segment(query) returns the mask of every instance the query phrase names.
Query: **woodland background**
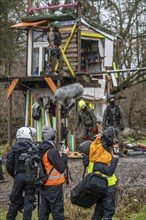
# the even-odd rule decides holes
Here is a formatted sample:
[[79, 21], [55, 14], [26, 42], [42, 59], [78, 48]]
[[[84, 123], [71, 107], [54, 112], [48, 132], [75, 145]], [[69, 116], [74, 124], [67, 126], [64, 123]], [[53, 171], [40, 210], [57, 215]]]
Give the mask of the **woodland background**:
[[[82, 14], [94, 22], [95, 22], [103, 28], [108, 28], [110, 33], [110, 29], [117, 36], [119, 37], [115, 43], [114, 60], [116, 63], [118, 69], [123, 69], [140, 68], [146, 66], [146, 4], [145, 0], [100, 0], [95, 1], [93, 0], [81, 0], [82, 6]], [[0, 33], [0, 77], [22, 76], [26, 76], [26, 44], [27, 36], [25, 31], [12, 30], [10, 27], [11, 25], [21, 21], [21, 17], [26, 16], [28, 7], [37, 7], [41, 6], [63, 4], [78, 2], [79, 1], [67, 0], [63, 1], [55, 0], [50, 1], [42, 0], [21, 0], [23, 1], [15, 0], [0, 0], [0, 26], [1, 24]], [[129, 88], [119, 89], [123, 90], [117, 94], [117, 99], [124, 109], [127, 121], [129, 127], [135, 129], [146, 129], [146, 97], [145, 76], [141, 82], [132, 87], [128, 85]], [[22, 92], [14, 91], [12, 95], [12, 104], [13, 108], [12, 123], [12, 135], [14, 136], [17, 128], [23, 124], [25, 108], [24, 103], [24, 95]], [[0, 143], [7, 143], [7, 111], [9, 107], [7, 98], [6, 97], [6, 89], [8, 85], [7, 83], [0, 83]], [[71, 9], [61, 8], [61, 12], [67, 12], [72, 13]], [[119, 77], [124, 77], [126, 82], [126, 77], [130, 76], [130, 72], [125, 74], [119, 75]], [[54, 11], [50, 9], [49, 13], [54, 13]], [[142, 74], [146, 75], [146, 71]]]

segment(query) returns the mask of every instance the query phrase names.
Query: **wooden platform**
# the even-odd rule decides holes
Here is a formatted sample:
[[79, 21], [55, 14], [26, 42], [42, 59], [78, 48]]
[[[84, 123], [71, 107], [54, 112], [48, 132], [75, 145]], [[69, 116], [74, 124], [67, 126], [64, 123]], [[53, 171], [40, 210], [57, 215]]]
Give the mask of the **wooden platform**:
[[[9, 82], [9, 83], [16, 79], [20, 79], [19, 80], [15, 88], [15, 90], [22, 90], [24, 91], [28, 89], [29, 88], [35, 89], [38, 88], [48, 88], [48, 84], [46, 82], [44, 78], [49, 77], [50, 77], [49, 75], [46, 75], [42, 76], [35, 76], [17, 77], [1, 77], [0, 79], [0, 83]], [[59, 75], [57, 76], [51, 76], [52, 79], [57, 86], [57, 84], [58, 79], [61, 83], [61, 86], [63, 86], [77, 82], [84, 86], [85, 87], [100, 87], [100, 86], [98, 82], [88, 82], [90, 83], [82, 82], [78, 81], [77, 77], [63, 76], [59, 76]]]
[[68, 158], [73, 159], [82, 159], [82, 154], [78, 152], [70, 152]]

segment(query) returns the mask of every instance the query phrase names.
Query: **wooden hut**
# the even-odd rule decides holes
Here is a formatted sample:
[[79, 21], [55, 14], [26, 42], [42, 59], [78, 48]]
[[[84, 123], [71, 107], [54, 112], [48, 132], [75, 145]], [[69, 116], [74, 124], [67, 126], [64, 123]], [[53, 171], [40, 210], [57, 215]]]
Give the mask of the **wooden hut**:
[[[77, 4], [70, 4], [77, 9], [74, 14], [64, 14], [60, 13], [37, 15], [32, 14], [22, 18], [22, 22], [16, 24], [10, 27], [25, 30], [27, 31], [27, 72], [25, 77], [19, 77], [14, 78], [8, 90], [8, 98], [14, 89], [26, 90], [26, 102], [25, 125], [29, 126], [33, 126], [37, 128], [37, 140], [41, 142], [41, 129], [44, 124], [50, 124], [55, 128], [57, 128], [57, 140], [59, 144], [61, 137], [61, 125], [62, 121], [61, 114], [61, 105], [57, 103], [55, 106], [53, 103], [54, 93], [58, 87], [77, 82], [81, 83], [84, 87], [83, 98], [95, 105], [93, 106], [100, 122], [104, 110], [105, 98], [106, 76], [100, 72], [112, 68], [113, 56], [113, 49], [115, 37], [112, 32], [91, 22], [81, 15], [81, 7]], [[62, 41], [61, 49], [64, 60], [64, 66], [65, 76], [56, 76], [50, 77], [47, 69], [47, 65], [49, 62], [49, 50], [47, 38], [48, 30], [56, 20], [60, 22], [61, 25], [60, 30], [63, 40]], [[32, 115], [33, 109], [41, 104], [41, 118], [38, 120], [33, 120]], [[73, 145], [74, 139], [71, 134], [72, 142], [71, 140], [71, 145]], [[31, 13], [35, 11], [35, 9], [30, 9]], [[49, 6], [45, 9], [50, 9]], [[21, 85], [25, 85], [25, 88]], [[57, 71], [57, 64], [56, 69]]]

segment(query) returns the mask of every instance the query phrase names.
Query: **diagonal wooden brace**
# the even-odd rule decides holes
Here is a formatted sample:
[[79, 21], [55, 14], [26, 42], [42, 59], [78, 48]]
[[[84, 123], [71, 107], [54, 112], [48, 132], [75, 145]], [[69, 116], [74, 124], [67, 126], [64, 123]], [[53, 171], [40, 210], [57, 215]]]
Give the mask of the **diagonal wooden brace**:
[[53, 92], [55, 93], [57, 89], [56, 85], [55, 84], [51, 78], [50, 77], [46, 77], [44, 78], [47, 83], [50, 87]]
[[19, 80], [20, 79], [14, 79], [11, 83], [7, 91], [7, 98], [9, 98], [12, 92], [16, 86]]

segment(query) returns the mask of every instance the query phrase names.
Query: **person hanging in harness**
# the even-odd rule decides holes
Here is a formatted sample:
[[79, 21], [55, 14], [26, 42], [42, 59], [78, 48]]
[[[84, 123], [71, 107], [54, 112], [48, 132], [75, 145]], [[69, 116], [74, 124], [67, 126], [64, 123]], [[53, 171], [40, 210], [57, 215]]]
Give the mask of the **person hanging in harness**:
[[127, 156], [124, 153], [123, 135], [122, 131], [124, 130], [126, 126], [124, 114], [123, 109], [119, 105], [115, 103], [115, 99], [114, 95], [109, 95], [107, 98], [108, 105], [103, 114], [103, 121], [102, 125], [103, 129], [104, 130], [110, 126], [114, 127], [115, 131], [116, 138], [117, 138], [119, 143], [119, 147], [120, 155], [124, 157], [125, 156]]
[[24, 195], [24, 207], [23, 220], [31, 220], [32, 216], [32, 212], [34, 207], [35, 198], [35, 194], [36, 188], [33, 186], [28, 184], [26, 180], [25, 169], [25, 162], [26, 158], [30, 155], [36, 154], [37, 150], [37, 148], [33, 141], [34, 141], [34, 136], [36, 132], [36, 128], [26, 127], [22, 127], [17, 130], [16, 135], [16, 142], [9, 153], [8, 153], [6, 161], [6, 168], [8, 173], [13, 177], [14, 181], [13, 187], [11, 193], [9, 197], [11, 202], [8, 211], [6, 218], [6, 220], [10, 220], [15, 219], [19, 210], [20, 206], [21, 204], [22, 206], [23, 198], [23, 193]]
[[97, 133], [97, 121], [96, 117], [92, 108], [89, 108], [84, 100], [80, 100], [78, 104], [79, 110], [78, 114], [78, 118], [76, 126], [76, 130], [77, 130], [79, 126], [80, 130], [80, 143], [88, 139], [94, 140], [94, 137]]
[[113, 147], [113, 142], [115, 133], [113, 128], [109, 127], [101, 133], [97, 135], [95, 141], [91, 142], [92, 143], [86, 141], [80, 144], [79, 148], [81, 153], [83, 153], [83, 164], [86, 168], [87, 166], [88, 173], [94, 172], [101, 175], [105, 178], [107, 179], [108, 185], [107, 189], [102, 197], [98, 197], [94, 211], [94, 213], [91, 219], [94, 220], [112, 220], [113, 214], [114, 216], [116, 205], [115, 207], [116, 186], [117, 179], [114, 173], [118, 163], [119, 156], [115, 148], [115, 151]]
[[39, 212], [39, 220], [48, 220], [50, 214], [52, 213], [53, 220], [64, 220], [64, 207], [63, 190], [62, 186], [65, 181], [65, 177], [64, 172], [67, 166], [68, 155], [69, 153], [69, 149], [67, 148], [64, 149], [61, 157], [58, 150], [56, 149], [55, 142], [56, 131], [52, 128], [46, 125], [44, 125], [42, 129], [42, 133], [43, 141], [38, 147], [39, 153], [40, 151], [42, 156], [43, 155], [42, 159], [45, 169], [48, 174], [48, 178], [47, 182], [43, 185], [42, 185], [40, 190], [41, 196], [41, 202]]

